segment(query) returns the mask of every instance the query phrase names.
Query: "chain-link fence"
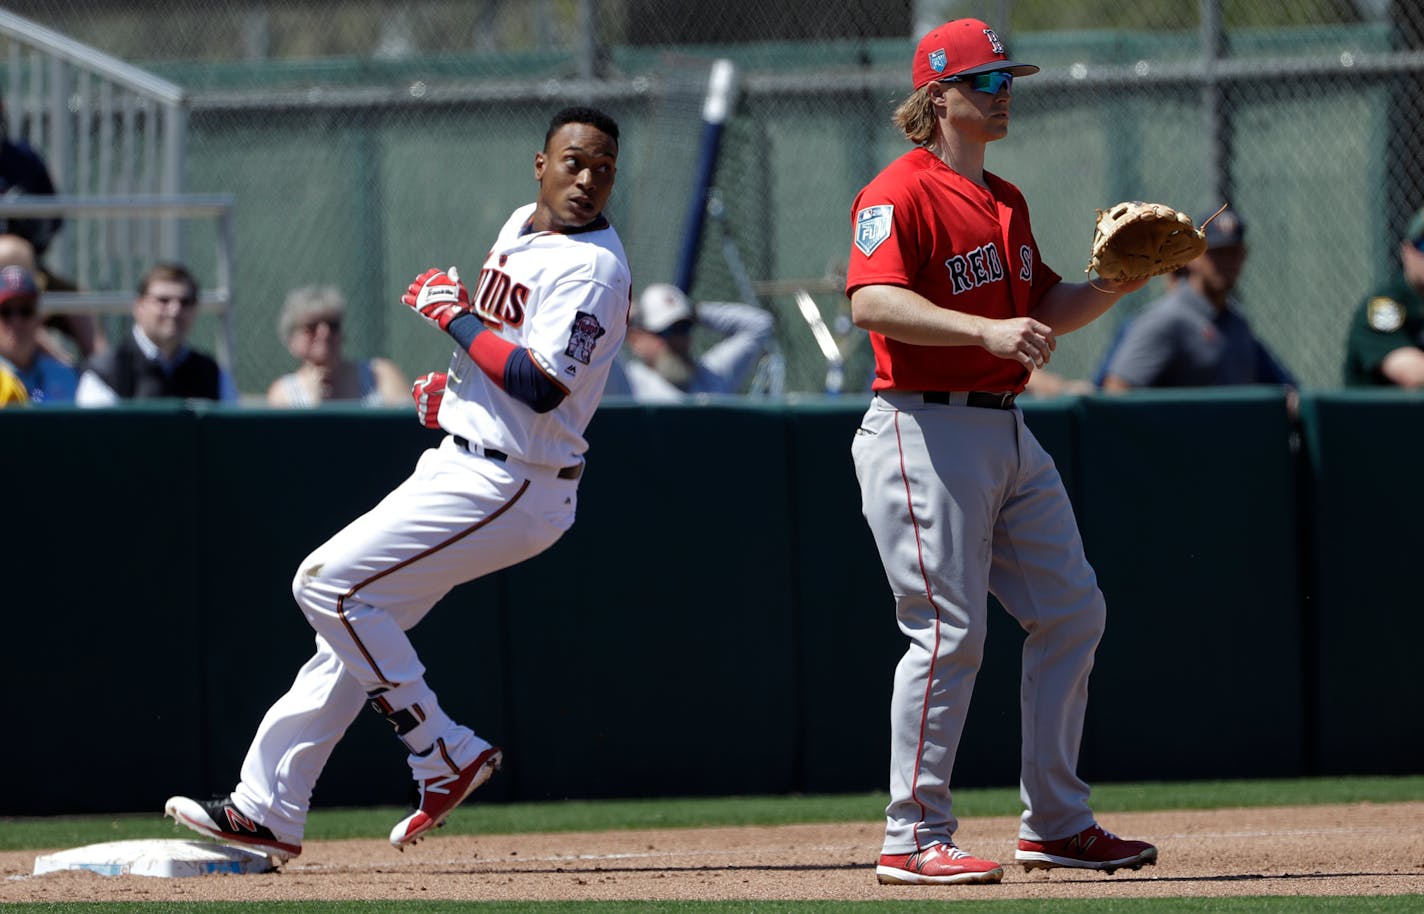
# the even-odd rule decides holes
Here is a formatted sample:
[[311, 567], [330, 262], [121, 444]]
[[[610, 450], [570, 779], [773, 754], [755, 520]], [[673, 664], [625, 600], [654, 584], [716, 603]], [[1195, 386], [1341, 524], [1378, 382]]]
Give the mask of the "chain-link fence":
[[[595, 102], [619, 119], [625, 136], [612, 214], [630, 252], [636, 288], [687, 273], [696, 299], [754, 299], [776, 314], [785, 391], [819, 393], [827, 386], [828, 354], [844, 358], [844, 389], [864, 390], [871, 366], [864, 334], [852, 328], [839, 280], [849, 251], [850, 200], [878, 169], [907, 148], [888, 117], [908, 89], [909, 56], [917, 35], [947, 19], [973, 15], [995, 24], [1016, 58], [1041, 65], [1041, 73], [1015, 84], [1011, 136], [989, 148], [988, 167], [1024, 189], [1045, 260], [1071, 281], [1082, 277], [1095, 210], [1121, 199], [1158, 199], [1201, 213], [1228, 201], [1248, 226], [1249, 259], [1236, 293], [1258, 332], [1306, 386], [1336, 385], [1349, 313], [1376, 283], [1397, 271], [1397, 241], [1410, 214], [1424, 202], [1421, 170], [1424, 3], [1419, 0], [1136, 0], [1098, 0], [689, 2], [682, 0], [418, 0], [328, 2], [47, 0], [10, 3], [11, 11], [181, 87], [188, 118], [181, 190], [235, 198], [235, 372], [242, 391], [255, 396], [293, 364], [276, 333], [276, 314], [288, 288], [315, 282], [339, 284], [349, 298], [351, 354], [389, 354], [411, 375], [442, 365], [449, 349], [393, 305], [410, 276], [427, 266], [477, 263], [506, 213], [533, 197], [532, 158], [550, 114], [563, 104]], [[721, 142], [695, 262], [679, 264], [682, 245], [703, 204], [695, 196], [708, 74], [719, 59], [733, 64], [736, 96]], [[1156, 282], [1101, 320], [1062, 341], [1053, 366], [1069, 376], [1090, 377], [1117, 324], [1162, 291]], [[7, 95], [34, 63], [11, 50]], [[195, 267], [212, 272], [210, 244], [184, 246]], [[820, 316], [839, 347], [829, 352], [808, 317]], [[84, 235], [73, 219], [60, 236]]]

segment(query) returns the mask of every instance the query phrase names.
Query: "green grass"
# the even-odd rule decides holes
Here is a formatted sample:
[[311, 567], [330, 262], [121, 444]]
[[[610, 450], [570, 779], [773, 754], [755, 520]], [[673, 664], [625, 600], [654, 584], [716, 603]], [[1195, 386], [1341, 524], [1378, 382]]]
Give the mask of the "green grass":
[[[879, 822], [887, 798], [876, 793], [824, 796], [701, 798], [494, 804], [467, 803], [447, 823], [444, 834], [499, 834], [836, 822]], [[1319, 778], [1275, 781], [1218, 781], [1098, 785], [1091, 799], [1096, 812], [1106, 815], [1112, 812], [1324, 804], [1328, 803], [1424, 801], [1424, 776], [1399, 777]], [[157, 810], [151, 813], [78, 817], [0, 818], [0, 850], [42, 849], [128, 839], [174, 837], [174, 825]], [[395, 808], [317, 809], [310, 816], [307, 839], [383, 838], [405, 811]], [[1021, 810], [1016, 788], [966, 789], [956, 792], [956, 812], [962, 817], [1017, 815]]]
[[[299, 909], [304, 914], [456, 914], [859, 914], [1241, 914], [1416, 914], [1424, 910], [1424, 895], [1393, 896], [1261, 897], [1039, 900], [986, 900], [936, 897], [872, 902], [782, 901], [456, 902], [452, 901], [282, 902], [3, 904], [4, 914], [35, 911], [50, 914], [271, 914]], [[466, 805], [448, 822], [447, 834], [478, 834], [752, 825], [880, 820], [886, 798], [878, 793], [834, 796], [707, 798]], [[1098, 813], [1368, 802], [1424, 801], [1424, 776], [1331, 778], [1254, 782], [1230, 781], [1101, 785], [1094, 789], [1093, 804]], [[57, 848], [122, 839], [174, 837], [174, 826], [156, 812], [133, 815], [0, 819], [0, 850]], [[405, 811], [392, 808], [314, 810], [306, 835], [313, 840], [352, 838], [384, 839], [390, 824]], [[963, 817], [1016, 815], [1020, 810], [1016, 789], [959, 790], [956, 795], [957, 812]]]

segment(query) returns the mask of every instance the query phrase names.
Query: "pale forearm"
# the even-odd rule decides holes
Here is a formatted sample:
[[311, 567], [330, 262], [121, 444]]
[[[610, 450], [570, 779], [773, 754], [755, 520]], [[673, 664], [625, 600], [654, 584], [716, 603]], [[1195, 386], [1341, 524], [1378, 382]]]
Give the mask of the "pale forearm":
[[1058, 283], [1047, 292], [1032, 313], [1034, 318], [1052, 327], [1056, 334], [1065, 334], [1084, 327], [1112, 308], [1124, 295], [1145, 285], [1147, 280], [1124, 283], [1107, 281], [1100, 278], [1090, 283]]
[[933, 346], [983, 345], [987, 319], [940, 307], [909, 289], [892, 286], [866, 286], [858, 289], [851, 296], [852, 321], [860, 328], [911, 344]]

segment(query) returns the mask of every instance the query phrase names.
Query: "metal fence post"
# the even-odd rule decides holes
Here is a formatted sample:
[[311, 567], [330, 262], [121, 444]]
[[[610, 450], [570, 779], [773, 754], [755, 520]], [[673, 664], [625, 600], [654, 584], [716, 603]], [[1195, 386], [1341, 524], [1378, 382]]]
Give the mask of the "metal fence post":
[[1231, 171], [1232, 153], [1232, 120], [1224, 86], [1218, 76], [1218, 63], [1229, 54], [1228, 42], [1222, 19], [1219, 0], [1200, 0], [1202, 56], [1203, 69], [1202, 100], [1209, 145], [1208, 178], [1214, 191], [1211, 203], [1230, 202], [1234, 190]]

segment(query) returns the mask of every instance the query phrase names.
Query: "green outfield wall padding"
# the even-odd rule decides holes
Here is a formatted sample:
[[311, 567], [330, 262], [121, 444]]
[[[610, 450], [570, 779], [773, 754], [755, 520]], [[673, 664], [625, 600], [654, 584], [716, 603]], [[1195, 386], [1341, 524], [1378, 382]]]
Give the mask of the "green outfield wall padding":
[[4, 410], [0, 422], [9, 478], [0, 507], [6, 543], [0, 558], [0, 601], [7, 624], [0, 655], [11, 690], [5, 751], [0, 754], [0, 815], [46, 815], [129, 809], [163, 808], [154, 773], [164, 773], [177, 786], [200, 787], [208, 714], [203, 691], [201, 525], [196, 483], [204, 470], [198, 453], [194, 414], [175, 408], [155, 407], [129, 413], [87, 413], [58, 407], [44, 410]]
[[1307, 400], [1304, 419], [1314, 484], [1311, 592], [1304, 617], [1310, 637], [1308, 654], [1310, 685], [1317, 703], [1312, 735], [1314, 751], [1323, 770], [1342, 773], [1403, 774], [1424, 771], [1424, 688], [1418, 672], [1424, 629], [1424, 601], [1421, 597], [1424, 503], [1421, 467], [1424, 463], [1424, 398], [1417, 393], [1332, 392]]
[[[575, 528], [541, 556], [451, 591], [410, 634], [447, 711], [506, 749], [507, 767], [480, 795], [483, 801], [882, 790], [887, 782], [890, 680], [904, 644], [861, 507], [848, 448], [865, 404], [860, 397], [791, 403], [728, 400], [688, 406], [606, 405], [594, 418]], [[1411, 654], [1421, 640], [1414, 519], [1424, 512], [1424, 492], [1412, 482], [1424, 442], [1424, 397], [1306, 393], [1296, 425], [1277, 392], [1248, 390], [1025, 401], [1025, 420], [1060, 468], [1110, 610], [1095, 669], [1080, 769], [1089, 782], [1416, 771], [1424, 744]], [[0, 649], [13, 681], [45, 688], [46, 700], [11, 702], [9, 727], [27, 746], [66, 747], [80, 721], [88, 741], [111, 750], [104, 784], [91, 790], [93, 752], [0, 752], [0, 816], [157, 810], [172, 792], [204, 796], [232, 789], [255, 726], [314, 650], [313, 634], [291, 597], [290, 582], [304, 556], [400, 483], [441, 435], [419, 427], [406, 410], [283, 411], [147, 406], [101, 411], [56, 408], [0, 410], [0, 437], [25, 480], [7, 490], [1, 596], [13, 630]], [[1011, 785], [1018, 777], [1019, 626], [992, 604], [987, 650], [953, 780], [959, 786]], [[402, 804], [411, 788], [403, 748], [378, 716], [361, 710], [315, 791], [316, 806]]]
[[786, 486], [787, 450], [784, 412], [778, 408], [720, 407], [665, 409], [631, 406], [600, 409], [588, 431], [590, 448], [575, 528], [546, 553], [508, 571], [509, 662], [515, 721], [508, 757], [522, 795], [533, 797], [783, 793], [798, 788], [794, 768], [796, 655], [790, 609], [793, 597], [792, 523]]
[[1244, 389], [1203, 399], [1199, 393], [1160, 392], [1083, 399], [1078, 433], [1079, 519], [1085, 545], [1107, 599], [1108, 622], [1090, 684], [1089, 716], [1081, 760], [1084, 777], [1103, 780], [1293, 776], [1306, 771], [1302, 627], [1292, 431], [1284, 397], [1278, 390]]

